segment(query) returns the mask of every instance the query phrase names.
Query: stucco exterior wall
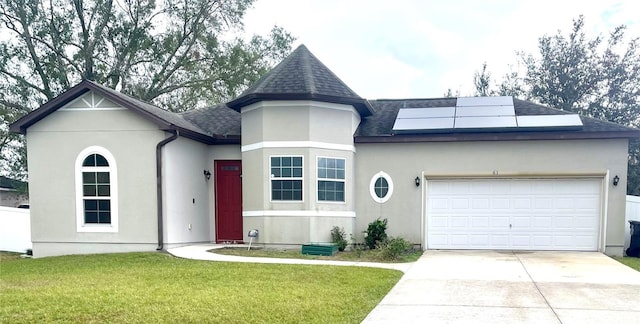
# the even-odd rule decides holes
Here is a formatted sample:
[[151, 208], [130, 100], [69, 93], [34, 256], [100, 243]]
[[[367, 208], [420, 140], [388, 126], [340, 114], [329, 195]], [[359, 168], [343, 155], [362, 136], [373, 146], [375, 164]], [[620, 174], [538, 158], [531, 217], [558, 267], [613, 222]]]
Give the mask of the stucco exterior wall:
[[[245, 234], [252, 229], [257, 229], [261, 232], [257, 242], [268, 244], [301, 244], [307, 242], [330, 242], [330, 231], [333, 226], [343, 227], [348, 234], [352, 232], [356, 215], [353, 192], [354, 180], [354, 157], [353, 134], [361, 119], [352, 106], [308, 101], [281, 102], [259, 102], [242, 109], [243, 217], [243, 227]], [[271, 156], [303, 156], [303, 201], [272, 201], [270, 160]], [[345, 202], [333, 202], [317, 201], [317, 157], [341, 158], [345, 160]]]
[[[424, 234], [421, 224], [423, 216], [422, 205], [425, 181], [434, 176], [458, 177], [499, 176], [503, 175], [516, 176], [560, 176], [584, 174], [597, 174], [603, 177], [608, 172], [611, 178], [616, 175], [626, 180], [628, 140], [624, 139], [612, 139], [610, 140], [570, 140], [524, 141], [413, 143], [358, 144], [355, 162], [356, 178], [356, 205], [357, 217], [355, 230], [359, 232], [365, 230], [368, 223], [379, 217], [388, 219], [388, 234], [395, 236], [399, 235], [419, 245], [422, 241]], [[603, 203], [607, 211], [605, 251], [610, 254], [620, 254], [623, 246], [625, 195], [626, 182], [622, 181], [615, 187], [608, 181], [608, 193], [603, 193], [603, 197], [608, 197]], [[394, 183], [394, 192], [388, 201], [381, 204], [374, 201], [369, 192], [369, 184], [373, 176], [382, 170], [390, 175]], [[415, 177], [421, 177], [421, 187], [415, 187]]]
[[210, 242], [210, 222], [208, 189], [211, 184], [204, 175], [203, 171], [209, 169], [208, 157], [209, 149], [207, 145], [182, 137], [165, 145], [163, 155], [163, 198], [163, 211], [165, 223], [165, 243], [170, 246], [184, 243], [205, 242]]
[[[71, 104], [75, 109], [60, 109], [28, 128], [26, 136], [30, 179], [36, 179], [29, 186], [32, 222], [31, 227], [34, 257], [53, 255], [110, 252], [129, 249], [142, 250], [154, 249], [157, 243], [156, 208], [155, 145], [168, 135], [134, 113], [103, 100], [92, 108], [76, 101]], [[101, 146], [110, 152], [117, 162], [119, 228], [117, 233], [94, 233], [78, 232], [76, 226], [76, 214], [75, 163], [79, 153], [89, 146]], [[90, 92], [82, 97], [95, 104], [99, 102]]]

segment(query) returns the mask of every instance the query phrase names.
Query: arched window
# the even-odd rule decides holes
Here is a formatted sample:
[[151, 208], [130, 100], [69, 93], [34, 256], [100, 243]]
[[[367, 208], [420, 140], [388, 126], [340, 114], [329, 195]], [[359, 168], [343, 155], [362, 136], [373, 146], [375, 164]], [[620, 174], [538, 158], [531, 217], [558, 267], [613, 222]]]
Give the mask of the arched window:
[[103, 148], [96, 146], [92, 146], [82, 151], [78, 156], [76, 160], [76, 206], [77, 228], [78, 232], [118, 232], [117, 193], [117, 171], [115, 160], [110, 152]]
[[379, 203], [385, 203], [391, 196], [393, 192], [393, 183], [390, 176], [384, 172], [381, 171], [373, 176], [370, 183], [370, 193], [373, 200]]

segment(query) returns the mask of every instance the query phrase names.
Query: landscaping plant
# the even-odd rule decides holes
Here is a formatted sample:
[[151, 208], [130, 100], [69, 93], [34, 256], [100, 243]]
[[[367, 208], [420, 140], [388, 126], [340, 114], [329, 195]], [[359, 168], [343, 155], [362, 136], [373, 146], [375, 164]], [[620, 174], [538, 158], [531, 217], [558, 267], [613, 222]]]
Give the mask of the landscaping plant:
[[401, 237], [391, 237], [386, 240], [379, 243], [378, 248], [380, 251], [380, 255], [379, 253], [381, 259], [390, 261], [393, 260], [397, 260], [404, 254], [408, 252], [412, 251], [413, 244]]
[[332, 242], [336, 244], [338, 248], [339, 251], [344, 251], [347, 245], [348, 245], [348, 241], [346, 239], [346, 234], [343, 228], [337, 227], [339, 226], [334, 226], [331, 231], [331, 234]]
[[387, 238], [386, 230], [387, 228], [387, 219], [380, 220], [380, 217], [374, 221], [368, 224], [368, 226], [365, 238], [365, 242], [369, 249], [375, 249], [380, 242], [384, 242]]

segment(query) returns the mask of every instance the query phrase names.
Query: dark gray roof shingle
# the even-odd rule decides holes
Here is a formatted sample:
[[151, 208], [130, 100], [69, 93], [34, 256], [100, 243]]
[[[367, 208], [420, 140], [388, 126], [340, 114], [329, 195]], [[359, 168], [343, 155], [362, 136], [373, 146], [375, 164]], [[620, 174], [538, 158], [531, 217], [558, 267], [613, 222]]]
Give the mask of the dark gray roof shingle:
[[304, 45], [300, 45], [297, 49], [245, 91], [237, 98], [229, 102], [228, 106], [237, 111], [243, 107], [262, 100], [312, 100], [353, 105], [363, 117], [372, 114], [372, 109], [368, 102], [353, 91], [307, 49]]
[[204, 130], [212, 136], [235, 137], [239, 137], [241, 134], [241, 118], [240, 113], [231, 109], [224, 104], [220, 104], [215, 106], [188, 111], [181, 114], [183, 118]]

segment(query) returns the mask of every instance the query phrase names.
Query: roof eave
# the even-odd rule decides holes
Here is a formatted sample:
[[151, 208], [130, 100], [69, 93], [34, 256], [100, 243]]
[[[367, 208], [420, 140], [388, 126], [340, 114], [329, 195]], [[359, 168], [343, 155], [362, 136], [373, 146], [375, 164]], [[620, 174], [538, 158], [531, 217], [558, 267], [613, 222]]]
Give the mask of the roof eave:
[[354, 136], [354, 143], [401, 143], [424, 142], [445, 142], [468, 141], [511, 141], [534, 140], [561, 140], [584, 139], [621, 139], [640, 138], [640, 131], [618, 131], [616, 132], [550, 132], [546, 133], [540, 132], [496, 133], [448, 133], [426, 134], [401, 135], [365, 136]]
[[165, 131], [174, 130], [174, 129], [179, 131], [180, 136], [194, 140], [201, 143], [209, 145], [230, 144], [240, 144], [240, 135], [226, 135], [228, 136], [220, 135], [206, 135], [187, 129], [175, 125], [171, 125], [171, 127], [164, 129]]
[[38, 108], [27, 114], [11, 124], [9, 128], [10, 132], [22, 134], [26, 134], [26, 129], [40, 120], [44, 118], [54, 111], [77, 98], [90, 90], [86, 86], [88, 82], [83, 81], [57, 97], [49, 101]]
[[131, 110], [153, 123], [159, 126], [160, 129], [171, 129], [172, 124], [154, 115], [139, 107], [135, 104], [111, 93], [106, 91], [100, 87], [89, 81], [84, 80], [77, 85], [71, 88], [57, 97], [44, 104], [37, 109], [24, 116], [10, 125], [10, 131], [16, 133], [25, 134], [28, 127], [33, 125], [58, 109], [89, 91], [94, 91], [113, 102]]
[[260, 101], [291, 100], [308, 100], [333, 103], [352, 105], [357, 110], [361, 117], [366, 117], [373, 114], [373, 108], [367, 100], [360, 98], [356, 98], [332, 96], [312, 93], [251, 93], [233, 100], [227, 103], [227, 106], [236, 111], [240, 112], [241, 108]]

